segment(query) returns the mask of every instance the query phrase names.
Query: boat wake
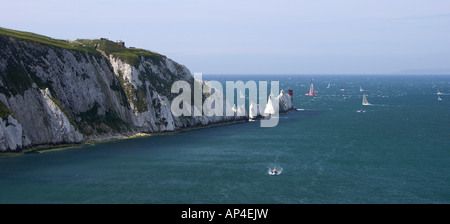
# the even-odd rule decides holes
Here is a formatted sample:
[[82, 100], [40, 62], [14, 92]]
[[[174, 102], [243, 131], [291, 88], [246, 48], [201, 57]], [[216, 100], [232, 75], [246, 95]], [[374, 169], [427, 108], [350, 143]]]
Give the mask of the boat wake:
[[270, 175], [279, 175], [283, 172], [283, 168], [279, 165], [279, 159], [280, 153], [283, 153], [290, 149], [287, 147], [286, 146], [286, 142], [284, 147], [279, 149], [276, 155], [275, 160], [274, 162], [269, 164], [267, 167], [267, 173]]
[[383, 104], [372, 104], [369, 106], [378, 106], [387, 107], [391, 105]]
[[268, 174], [271, 175], [279, 175], [283, 172], [283, 168], [281, 167], [276, 167], [276, 166], [272, 168], [269, 167], [268, 170]]

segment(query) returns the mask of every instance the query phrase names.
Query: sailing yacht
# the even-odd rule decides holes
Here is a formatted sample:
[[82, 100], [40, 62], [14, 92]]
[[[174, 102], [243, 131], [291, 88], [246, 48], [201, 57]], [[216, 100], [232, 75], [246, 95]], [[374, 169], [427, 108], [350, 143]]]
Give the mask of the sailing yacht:
[[304, 95], [311, 96], [315, 96], [318, 94], [316, 93], [315, 93], [312, 81], [310, 85], [309, 93], [307, 93]]
[[342, 85], [340, 90], [343, 91], [345, 90], [343, 85]]
[[245, 97], [242, 92], [241, 90], [240, 92], [240, 98], [245, 98]]
[[368, 101], [366, 97], [366, 95], [363, 95], [362, 105], [371, 105]]
[[439, 101], [443, 100], [442, 99], [439, 95], [437, 100]]
[[437, 91], [437, 95], [443, 95], [438, 89]]
[[360, 92], [363, 92], [364, 90], [360, 85]]
[[327, 89], [330, 88], [330, 84], [329, 82], [327, 88], [326, 86]]

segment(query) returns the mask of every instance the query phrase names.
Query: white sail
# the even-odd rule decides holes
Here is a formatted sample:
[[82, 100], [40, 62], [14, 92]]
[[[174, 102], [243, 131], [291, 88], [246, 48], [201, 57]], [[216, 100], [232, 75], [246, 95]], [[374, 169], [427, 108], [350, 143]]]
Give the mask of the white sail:
[[438, 98], [439, 101], [442, 100], [442, 99], [439, 95]]
[[362, 105], [371, 105], [368, 101], [366, 97], [366, 95], [363, 95]]
[[330, 88], [330, 84], [329, 82], [327, 88]]
[[438, 89], [437, 91], [437, 95], [442, 95], [442, 94]]
[[360, 92], [364, 91], [364, 90], [360, 85]]

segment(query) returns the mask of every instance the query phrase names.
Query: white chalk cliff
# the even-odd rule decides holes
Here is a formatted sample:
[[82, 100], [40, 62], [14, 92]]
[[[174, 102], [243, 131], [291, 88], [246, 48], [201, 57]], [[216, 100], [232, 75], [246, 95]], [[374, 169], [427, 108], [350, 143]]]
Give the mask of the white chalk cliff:
[[[178, 117], [171, 113], [171, 102], [177, 95], [171, 93], [171, 86], [175, 81], [182, 80], [192, 84], [194, 79], [189, 70], [184, 66], [162, 55], [146, 52], [134, 58], [123, 57], [119, 54], [104, 52], [99, 53], [93, 49], [73, 49], [8, 35], [0, 34], [0, 151], [20, 151], [21, 149], [37, 145], [53, 144], [78, 143], [131, 135], [139, 133], [147, 133], [173, 131], [191, 127], [248, 119], [248, 114], [243, 107], [237, 108], [232, 116], [204, 116]], [[292, 106], [284, 95], [280, 99], [281, 108]], [[229, 106], [228, 102], [224, 102], [224, 110]], [[239, 111], [243, 111], [244, 116], [239, 116]]]
[[284, 92], [284, 90], [281, 90], [279, 96], [277, 96], [277, 99], [279, 103], [279, 110], [282, 112], [290, 110], [294, 108], [291, 96]]

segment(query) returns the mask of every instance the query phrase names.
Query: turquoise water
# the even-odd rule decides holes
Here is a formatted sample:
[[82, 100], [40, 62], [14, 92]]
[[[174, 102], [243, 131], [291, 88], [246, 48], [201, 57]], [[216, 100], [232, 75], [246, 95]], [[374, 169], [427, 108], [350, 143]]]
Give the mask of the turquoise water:
[[[211, 76], [204, 75], [203, 79], [224, 81], [251, 80], [280, 81], [280, 89], [294, 88], [294, 105], [301, 110], [292, 111], [281, 116], [278, 126], [271, 128], [261, 128], [259, 122], [249, 122], [153, 136], [76, 146], [69, 149], [0, 157], [0, 203], [450, 203], [450, 76], [277, 76]], [[319, 95], [315, 97], [304, 96], [312, 79]], [[269, 176], [267, 170], [275, 166], [284, 169], [280, 176]], [[371, 106], [361, 106], [362, 94], [366, 94]], [[444, 93], [441, 101], [437, 101], [437, 89]], [[360, 86], [365, 89], [364, 93], [359, 91]], [[357, 113], [362, 108], [367, 112]], [[345, 91], [339, 90], [343, 84]]]

